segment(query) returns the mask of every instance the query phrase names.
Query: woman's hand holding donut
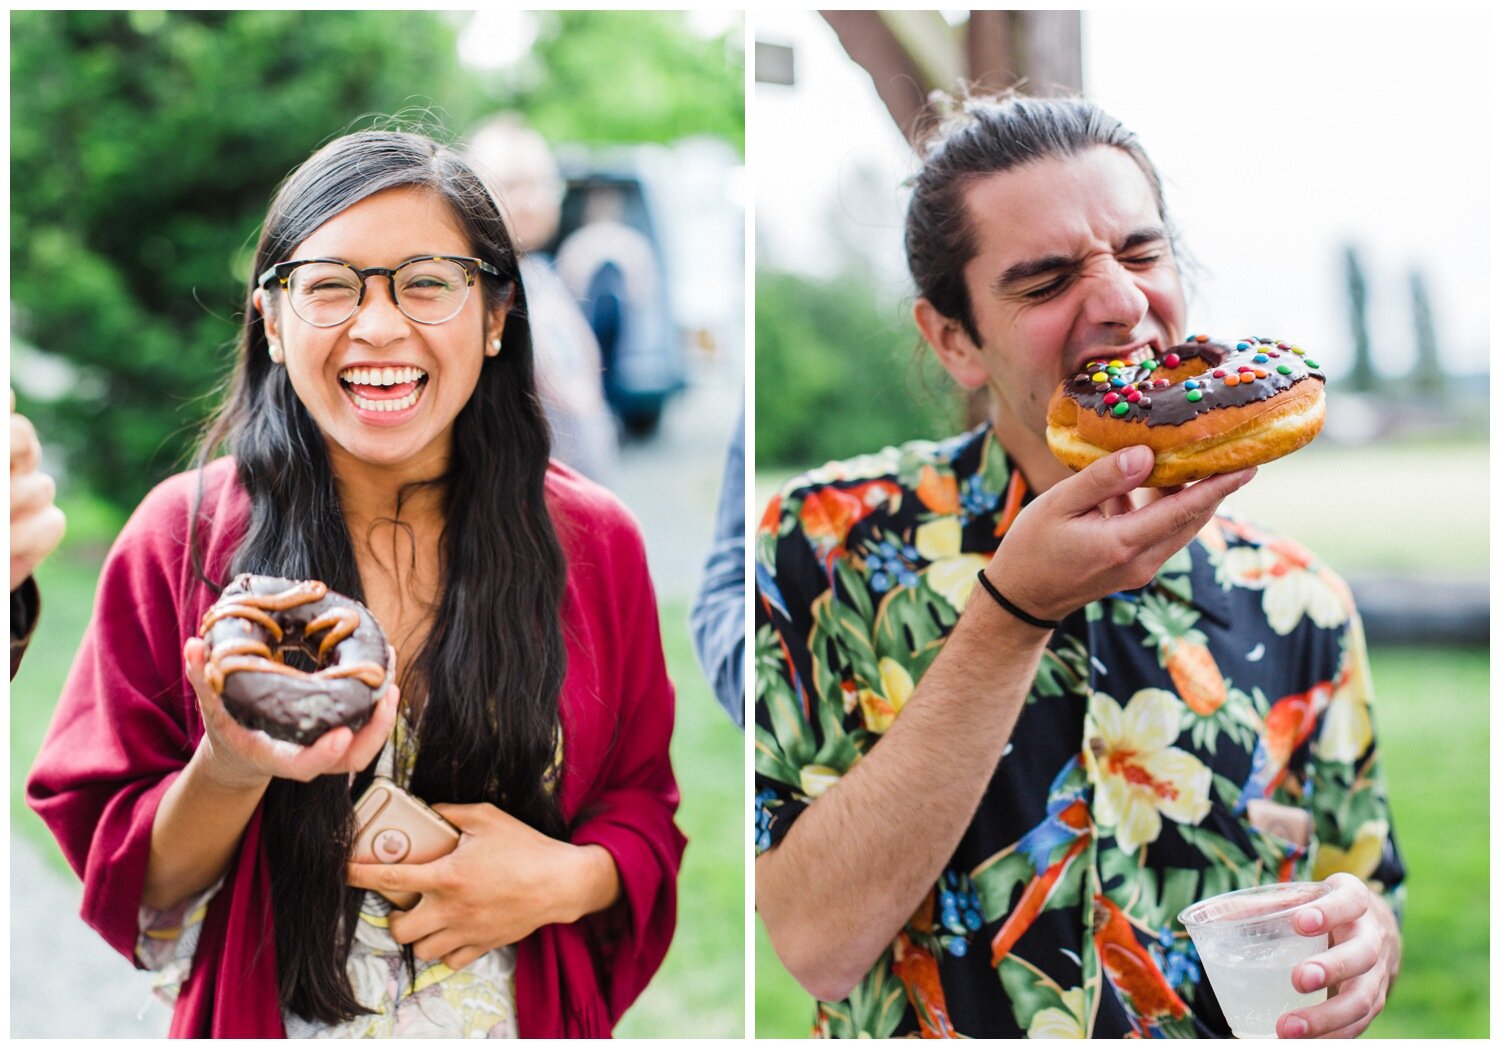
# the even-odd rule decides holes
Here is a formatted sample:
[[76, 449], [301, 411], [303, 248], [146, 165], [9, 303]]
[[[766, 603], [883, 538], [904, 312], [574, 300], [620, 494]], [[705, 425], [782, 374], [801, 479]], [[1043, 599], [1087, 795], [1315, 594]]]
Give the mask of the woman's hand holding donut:
[[[206, 732], [201, 748], [204, 773], [225, 790], [245, 790], [263, 788], [271, 778], [286, 778], [306, 782], [325, 774], [358, 772], [377, 757], [390, 733], [399, 705], [399, 689], [393, 679], [366, 725], [356, 733], [345, 727], [334, 728], [306, 747], [280, 740], [243, 726], [226, 711], [219, 696], [208, 683], [204, 674], [205, 642], [194, 636], [183, 646], [187, 678], [196, 693]], [[394, 668], [394, 650], [390, 648], [390, 666]]]
[[1214, 515], [1222, 500], [1254, 477], [1254, 468], [1207, 478], [1131, 510], [1127, 496], [1152, 472], [1154, 458], [1150, 449], [1138, 446], [1114, 452], [1051, 487], [1018, 515], [985, 573], [1008, 599], [1029, 613], [1050, 620], [1061, 619], [1084, 605], [1118, 591], [1135, 589], [1147, 584], [1171, 555], [1185, 546]]
[[442, 959], [451, 969], [461, 969], [489, 951], [525, 938], [542, 925], [569, 923], [610, 906], [620, 895], [619, 875], [609, 851], [595, 844], [577, 846], [550, 838], [491, 804], [440, 804], [433, 807], [463, 832], [457, 848], [442, 858], [425, 864], [349, 864], [349, 884], [357, 888], [421, 893], [421, 899], [410, 911], [392, 911], [389, 921], [390, 934], [400, 943], [413, 945], [415, 956], [424, 960]]

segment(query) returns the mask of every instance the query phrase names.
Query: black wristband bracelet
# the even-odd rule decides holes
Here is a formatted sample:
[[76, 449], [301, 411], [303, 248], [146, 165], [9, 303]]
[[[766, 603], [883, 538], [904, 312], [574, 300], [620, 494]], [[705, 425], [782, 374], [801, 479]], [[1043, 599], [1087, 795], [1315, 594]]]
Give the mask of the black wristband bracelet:
[[1051, 621], [1029, 614], [1017, 606], [1003, 595], [999, 591], [987, 577], [982, 569], [977, 574], [978, 581], [1000, 607], [1014, 616], [1031, 625], [1041, 628], [1054, 630], [1061, 626], [1061, 621]]

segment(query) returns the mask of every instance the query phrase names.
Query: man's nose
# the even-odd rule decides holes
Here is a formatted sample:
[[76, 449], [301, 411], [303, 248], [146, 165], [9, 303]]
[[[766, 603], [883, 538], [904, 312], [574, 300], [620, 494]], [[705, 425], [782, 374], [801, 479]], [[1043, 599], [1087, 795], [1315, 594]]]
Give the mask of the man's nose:
[[1137, 276], [1114, 258], [1107, 257], [1098, 261], [1084, 276], [1086, 294], [1085, 317], [1091, 324], [1120, 325], [1131, 329], [1144, 318], [1149, 308], [1149, 300], [1137, 281]]

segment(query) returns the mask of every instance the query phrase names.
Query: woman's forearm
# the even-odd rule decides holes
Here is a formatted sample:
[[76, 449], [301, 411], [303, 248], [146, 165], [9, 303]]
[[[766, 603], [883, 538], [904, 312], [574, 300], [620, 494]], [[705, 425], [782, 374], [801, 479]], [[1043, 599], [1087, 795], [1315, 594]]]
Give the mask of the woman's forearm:
[[154, 909], [165, 909], [209, 887], [223, 873], [269, 783], [269, 777], [257, 784], [225, 784], [215, 779], [208, 769], [208, 745], [202, 745], [163, 797], [154, 819], [142, 903]]
[[586, 844], [581, 846], [569, 846], [573, 876], [567, 880], [569, 891], [561, 902], [559, 922], [570, 923], [611, 907], [620, 898], [621, 886], [618, 870], [611, 853], [601, 845]]

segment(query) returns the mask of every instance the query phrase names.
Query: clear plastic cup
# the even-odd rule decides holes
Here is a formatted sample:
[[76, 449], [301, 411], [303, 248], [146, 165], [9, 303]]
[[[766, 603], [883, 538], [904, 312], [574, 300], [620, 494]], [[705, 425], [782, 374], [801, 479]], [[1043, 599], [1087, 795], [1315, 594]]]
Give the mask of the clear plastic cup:
[[1323, 882], [1288, 882], [1225, 893], [1197, 903], [1182, 911], [1178, 918], [1189, 932], [1225, 1017], [1237, 1038], [1276, 1038], [1275, 1022], [1287, 1012], [1326, 1001], [1326, 988], [1307, 994], [1297, 991], [1292, 982], [1293, 967], [1328, 948], [1328, 935], [1304, 936], [1295, 930], [1291, 921], [1296, 911], [1327, 896], [1334, 888]]

